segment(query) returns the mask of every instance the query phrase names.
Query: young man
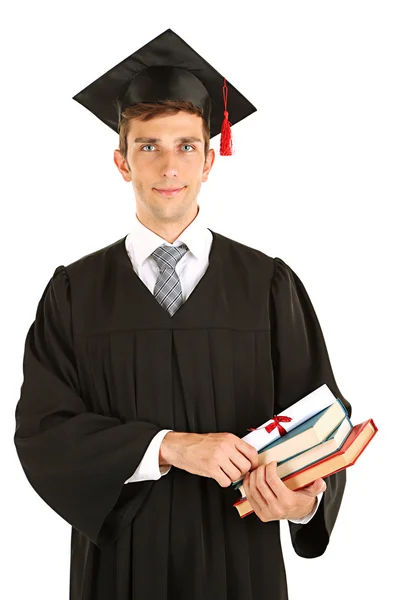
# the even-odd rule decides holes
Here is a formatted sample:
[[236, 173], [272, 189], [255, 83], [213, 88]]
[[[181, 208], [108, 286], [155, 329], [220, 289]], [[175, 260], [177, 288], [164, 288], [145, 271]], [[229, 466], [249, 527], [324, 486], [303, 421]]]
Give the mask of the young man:
[[[277, 476], [274, 464], [259, 468], [257, 451], [241, 439], [249, 429], [271, 418], [324, 383], [343, 401], [351, 417], [351, 406], [337, 388], [319, 323], [302, 282], [286, 263], [208, 229], [197, 201], [202, 182], [206, 182], [216, 157], [208, 139], [221, 131], [224, 108], [215, 94], [220, 77], [177, 36], [168, 30], [75, 97], [120, 134], [120, 144], [113, 157], [124, 180], [132, 184], [136, 200], [136, 216], [129, 235], [67, 266], [58, 266], [46, 287], [25, 344], [24, 379], [16, 412], [15, 445], [27, 478], [40, 496], [72, 526], [70, 600], [175, 600], [232, 600], [286, 599], [288, 594], [280, 541], [280, 519], [288, 519], [294, 550], [302, 557], [316, 557], [325, 551], [339, 511], [346, 480], [345, 470], [327, 478], [327, 492], [321, 479], [303, 491], [291, 492]], [[255, 514], [241, 520], [233, 504], [238, 497], [230, 482], [245, 474], [244, 486]], [[229, 100], [241, 119], [255, 109], [229, 85]], [[118, 101], [118, 117], [113, 116], [115, 97]], [[167, 49], [168, 64], [161, 64]]]

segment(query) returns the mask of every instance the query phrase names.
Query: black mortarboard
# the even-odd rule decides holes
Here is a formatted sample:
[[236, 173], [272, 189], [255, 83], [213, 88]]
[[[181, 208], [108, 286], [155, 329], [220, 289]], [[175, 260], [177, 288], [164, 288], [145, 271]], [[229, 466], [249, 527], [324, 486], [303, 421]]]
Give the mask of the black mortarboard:
[[203, 115], [210, 127], [210, 138], [222, 133], [221, 146], [221, 155], [231, 155], [230, 126], [240, 121], [254, 112], [256, 108], [217, 71], [182, 39], [170, 29], [168, 29], [138, 50], [119, 63], [73, 97], [78, 102], [89, 110], [118, 134], [121, 114], [124, 109], [139, 102], [157, 102], [165, 100], [173, 100], [190, 101], [196, 106], [203, 109]]

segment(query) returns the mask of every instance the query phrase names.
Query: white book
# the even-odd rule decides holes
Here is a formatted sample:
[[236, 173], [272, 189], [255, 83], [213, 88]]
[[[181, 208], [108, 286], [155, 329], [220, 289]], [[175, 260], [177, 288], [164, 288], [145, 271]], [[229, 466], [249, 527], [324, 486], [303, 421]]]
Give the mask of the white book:
[[[277, 415], [290, 418], [290, 421], [280, 422], [280, 426], [287, 432], [291, 430], [337, 401], [337, 400], [327, 385], [324, 384]], [[275, 440], [280, 437], [280, 432], [278, 427], [274, 425], [274, 418], [271, 418], [258, 428], [241, 438], [259, 451]], [[271, 429], [269, 432], [266, 427]]]

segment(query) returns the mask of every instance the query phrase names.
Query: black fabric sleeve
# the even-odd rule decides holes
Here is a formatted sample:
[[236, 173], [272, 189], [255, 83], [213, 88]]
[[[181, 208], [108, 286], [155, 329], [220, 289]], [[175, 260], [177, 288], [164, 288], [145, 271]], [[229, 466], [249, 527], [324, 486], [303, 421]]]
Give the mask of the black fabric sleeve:
[[23, 360], [23, 380], [20, 397], [15, 410], [16, 427], [14, 441], [19, 459], [28, 481], [43, 500], [59, 515], [99, 547], [116, 539], [142, 505], [154, 482], [148, 481], [124, 484], [138, 466], [151, 440], [163, 428], [145, 421], [120, 422], [117, 418], [105, 416], [88, 411], [81, 394], [73, 344], [70, 289], [66, 268], [62, 266], [57, 268], [46, 287], [37, 309], [36, 317], [27, 334]]
[[[291, 268], [282, 259], [275, 257], [274, 262], [274, 270], [271, 288], [270, 303], [271, 336], [275, 394], [275, 415], [284, 410], [325, 383], [335, 396], [340, 399], [351, 417], [351, 404], [342, 395], [336, 383], [322, 331], [311, 301], [301, 281]], [[298, 524], [288, 521], [293, 548], [300, 557], [313, 558], [322, 555], [326, 550], [340, 507], [346, 483], [346, 469], [324, 478], [327, 485], [316, 514], [307, 524]]]

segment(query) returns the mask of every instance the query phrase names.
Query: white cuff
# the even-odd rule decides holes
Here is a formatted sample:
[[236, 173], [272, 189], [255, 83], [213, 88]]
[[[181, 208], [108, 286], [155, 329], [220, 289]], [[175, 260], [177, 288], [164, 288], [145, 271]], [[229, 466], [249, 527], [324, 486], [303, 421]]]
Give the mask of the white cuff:
[[312, 511], [306, 516], [301, 519], [293, 520], [294, 519], [289, 519], [290, 522], [300, 524], [305, 524], [309, 522], [313, 517], [317, 511], [318, 508], [322, 498], [324, 492], [320, 492], [317, 496], [317, 502], [314, 507]]
[[125, 483], [129, 483], [148, 480], [157, 480], [168, 473], [171, 467], [159, 466], [159, 452], [162, 441], [166, 434], [172, 430], [162, 430], [156, 434], [151, 441], [143, 457], [136, 470], [133, 474]]

